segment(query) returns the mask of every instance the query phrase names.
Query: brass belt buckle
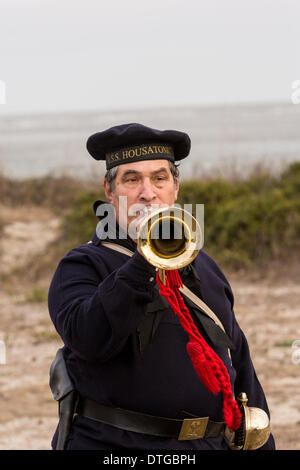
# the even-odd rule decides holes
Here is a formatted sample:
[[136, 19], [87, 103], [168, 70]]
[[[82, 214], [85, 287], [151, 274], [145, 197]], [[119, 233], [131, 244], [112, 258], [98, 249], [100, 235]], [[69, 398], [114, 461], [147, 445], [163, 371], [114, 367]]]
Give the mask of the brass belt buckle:
[[199, 418], [189, 419], [184, 419], [181, 428], [179, 435], [178, 440], [189, 440], [203, 438], [205, 435], [206, 430], [209, 419], [209, 417], [203, 417]]

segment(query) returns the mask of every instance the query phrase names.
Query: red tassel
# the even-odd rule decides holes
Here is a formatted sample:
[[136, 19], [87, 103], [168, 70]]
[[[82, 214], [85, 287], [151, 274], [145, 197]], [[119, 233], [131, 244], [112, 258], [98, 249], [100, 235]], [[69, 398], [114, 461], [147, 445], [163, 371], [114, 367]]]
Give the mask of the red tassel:
[[182, 285], [182, 281], [177, 270], [165, 271], [165, 286], [161, 280], [157, 272], [157, 282], [160, 287], [160, 294], [164, 296], [171, 306], [174, 314], [178, 316], [182, 326], [188, 334], [190, 339], [187, 345], [187, 351], [192, 361], [195, 370], [201, 380], [208, 390], [215, 394], [222, 390], [223, 396], [223, 411], [225, 422], [230, 429], [235, 430], [239, 428], [241, 421], [241, 412], [236, 401], [233, 398], [230, 381], [227, 369], [217, 354], [209, 346], [201, 335], [196, 327], [180, 293], [179, 289]]
[[229, 428], [234, 431], [238, 429], [240, 427], [241, 423], [241, 412], [236, 401], [232, 399], [230, 405], [229, 403], [224, 401], [223, 413], [224, 415], [225, 421], [228, 427]]
[[202, 349], [200, 345], [194, 341], [192, 342], [190, 341], [187, 345], [187, 350], [190, 356], [193, 363], [194, 368], [198, 375], [201, 380], [208, 390], [209, 390], [216, 395], [220, 392], [221, 388], [219, 381], [216, 378], [208, 360], [206, 359]]
[[177, 289], [183, 285], [182, 281], [179, 274], [177, 270], [169, 270], [171, 271], [167, 271], [166, 276], [168, 280], [168, 284], [171, 289]]

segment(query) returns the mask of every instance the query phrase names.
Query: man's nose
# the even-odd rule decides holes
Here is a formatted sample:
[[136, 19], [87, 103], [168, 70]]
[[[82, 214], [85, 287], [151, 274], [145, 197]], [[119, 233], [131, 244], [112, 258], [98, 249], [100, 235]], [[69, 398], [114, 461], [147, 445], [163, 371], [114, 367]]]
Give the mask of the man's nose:
[[139, 197], [140, 197], [140, 200], [149, 202], [154, 200], [156, 198], [156, 194], [154, 190], [153, 186], [150, 180], [146, 179], [144, 179]]

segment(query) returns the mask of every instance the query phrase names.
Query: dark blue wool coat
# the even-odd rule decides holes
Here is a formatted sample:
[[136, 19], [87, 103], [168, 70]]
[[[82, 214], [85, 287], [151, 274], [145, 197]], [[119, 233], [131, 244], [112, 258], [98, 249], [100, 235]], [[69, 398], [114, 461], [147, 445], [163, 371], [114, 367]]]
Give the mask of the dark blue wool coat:
[[[95, 232], [92, 243], [84, 244], [68, 252], [59, 263], [50, 286], [48, 303], [51, 318], [64, 343], [64, 354], [69, 374], [78, 392], [82, 395], [105, 405], [110, 405], [153, 415], [178, 418], [182, 410], [197, 416], [208, 416], [214, 421], [224, 421], [222, 410], [223, 397], [221, 392], [216, 396], [207, 390], [196, 374], [186, 350], [188, 336], [173, 313], [171, 307], [165, 310], [151, 342], [141, 354], [138, 328], [145, 317], [148, 304], [154, 301], [159, 294], [156, 288], [155, 269], [136, 250], [131, 258], [101, 245]], [[247, 341], [237, 322], [233, 311], [234, 297], [229, 284], [219, 267], [202, 249], [193, 263], [201, 283], [202, 298], [220, 319], [235, 347], [231, 352], [231, 361], [226, 347], [215, 346], [205, 334], [201, 324], [194, 318], [200, 332], [226, 365], [235, 395], [243, 391], [248, 394], [248, 405], [262, 408], [269, 414], [264, 393], [255, 373], [249, 352]], [[211, 438], [186, 441], [156, 437], [122, 430], [84, 417], [75, 416], [66, 449], [161, 449], [176, 450], [229, 449], [221, 436]], [[262, 449], [275, 449], [272, 435]], [[56, 448], [57, 430], [51, 445]], [[135, 249], [136, 245], [130, 240], [128, 248]]]

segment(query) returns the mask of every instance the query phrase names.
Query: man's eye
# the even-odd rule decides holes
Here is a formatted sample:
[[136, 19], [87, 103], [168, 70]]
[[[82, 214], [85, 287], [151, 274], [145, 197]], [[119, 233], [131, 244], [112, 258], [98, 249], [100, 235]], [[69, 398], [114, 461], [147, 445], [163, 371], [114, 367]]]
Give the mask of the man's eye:
[[137, 180], [137, 178], [135, 177], [129, 177], [131, 178], [127, 178], [126, 181], [127, 182], [136, 182]]

